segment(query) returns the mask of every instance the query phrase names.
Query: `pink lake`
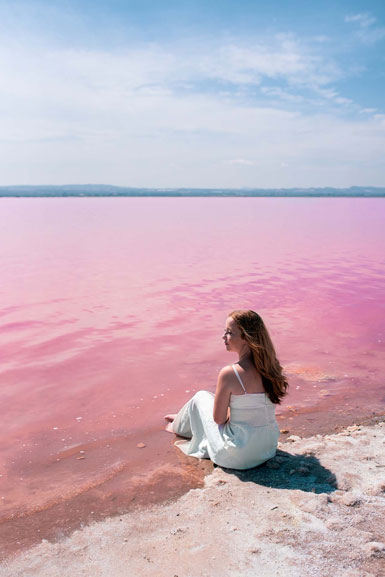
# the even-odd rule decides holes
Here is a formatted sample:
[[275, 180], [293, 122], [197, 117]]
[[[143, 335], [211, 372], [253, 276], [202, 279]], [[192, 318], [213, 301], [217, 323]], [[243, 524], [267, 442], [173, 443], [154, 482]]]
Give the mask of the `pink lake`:
[[327, 432], [384, 413], [384, 309], [385, 199], [357, 198], [18, 198], [0, 200], [1, 283], [0, 288], [0, 383], [1, 387], [0, 452], [0, 538], [5, 555], [45, 539], [54, 539], [90, 521], [126, 511], [131, 507], [173, 498], [201, 482], [211, 464], [186, 457], [172, 445], [174, 438], [163, 431], [163, 414], [176, 411], [199, 389], [215, 390], [217, 370], [236, 359], [224, 350], [222, 335], [227, 313], [236, 308], [251, 308], [262, 314], [290, 383], [290, 394], [276, 413], [283, 428], [302, 435]]

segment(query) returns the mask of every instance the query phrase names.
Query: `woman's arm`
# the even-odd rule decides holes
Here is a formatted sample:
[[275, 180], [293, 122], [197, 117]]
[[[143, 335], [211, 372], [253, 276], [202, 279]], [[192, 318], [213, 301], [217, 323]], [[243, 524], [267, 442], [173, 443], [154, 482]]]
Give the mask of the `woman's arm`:
[[226, 367], [221, 370], [218, 376], [217, 386], [214, 401], [214, 406], [213, 415], [214, 421], [218, 424], [224, 424], [228, 420], [230, 413], [229, 407], [231, 392], [230, 388], [231, 378], [231, 374], [228, 367]]

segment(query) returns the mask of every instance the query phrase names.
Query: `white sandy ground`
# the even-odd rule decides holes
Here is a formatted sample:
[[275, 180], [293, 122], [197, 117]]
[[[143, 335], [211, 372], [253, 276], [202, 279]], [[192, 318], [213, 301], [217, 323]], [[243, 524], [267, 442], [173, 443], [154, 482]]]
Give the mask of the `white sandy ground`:
[[277, 457], [261, 467], [243, 472], [236, 472], [217, 467], [205, 479], [205, 488], [192, 490], [176, 501], [140, 510], [90, 525], [55, 543], [45, 541], [2, 566], [0, 577], [228, 577], [385, 577], [385, 422], [367, 427], [353, 426], [338, 434], [300, 439], [296, 437], [279, 446]]

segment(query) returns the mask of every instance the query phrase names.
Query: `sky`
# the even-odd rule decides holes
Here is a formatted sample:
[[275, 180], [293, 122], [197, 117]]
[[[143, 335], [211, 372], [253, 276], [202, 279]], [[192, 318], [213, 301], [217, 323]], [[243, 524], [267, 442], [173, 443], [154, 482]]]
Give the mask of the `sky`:
[[381, 0], [268, 0], [118, 0], [0, 1], [0, 185], [77, 184], [107, 184], [138, 187], [259, 188], [385, 186], [385, 2]]

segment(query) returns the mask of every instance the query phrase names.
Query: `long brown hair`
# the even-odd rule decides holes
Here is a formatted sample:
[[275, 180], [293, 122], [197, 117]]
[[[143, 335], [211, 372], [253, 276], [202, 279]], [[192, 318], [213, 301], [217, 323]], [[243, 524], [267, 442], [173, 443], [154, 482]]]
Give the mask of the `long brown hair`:
[[251, 310], [235, 310], [228, 315], [236, 322], [244, 338], [251, 349], [253, 360], [257, 370], [261, 375], [264, 387], [270, 399], [274, 403], [279, 404], [281, 400], [287, 393], [288, 383], [285, 376], [282, 372], [282, 368], [277, 358], [273, 344], [267, 329], [261, 317], [255, 312]]

